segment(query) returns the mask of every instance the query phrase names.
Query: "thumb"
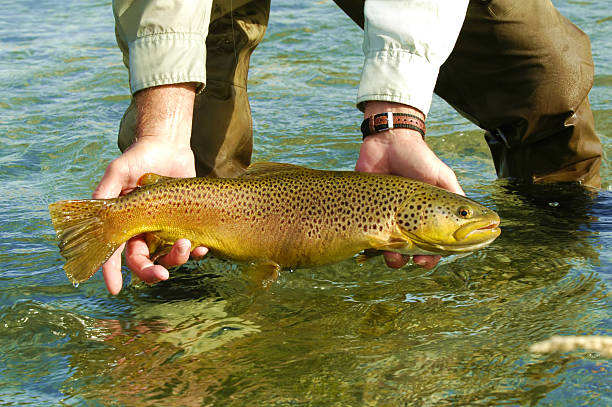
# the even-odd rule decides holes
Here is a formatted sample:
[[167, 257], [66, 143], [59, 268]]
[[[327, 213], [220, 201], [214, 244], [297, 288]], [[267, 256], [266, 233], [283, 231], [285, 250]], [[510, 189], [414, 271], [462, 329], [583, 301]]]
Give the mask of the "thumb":
[[459, 195], [465, 196], [465, 193], [459, 183], [455, 174], [453, 170], [446, 166], [445, 167], [445, 171], [441, 171], [441, 173], [438, 179], [437, 186]]
[[121, 193], [123, 189], [123, 184], [126, 178], [122, 173], [113, 160], [107, 167], [103, 176], [92, 195], [92, 199], [106, 199], [118, 197]]

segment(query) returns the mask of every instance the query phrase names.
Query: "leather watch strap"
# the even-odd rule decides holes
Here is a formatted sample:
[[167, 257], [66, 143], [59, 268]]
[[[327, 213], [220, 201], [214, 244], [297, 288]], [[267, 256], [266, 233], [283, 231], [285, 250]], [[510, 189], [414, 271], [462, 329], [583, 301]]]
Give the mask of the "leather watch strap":
[[418, 116], [406, 113], [400, 113], [386, 112], [371, 116], [363, 121], [361, 127], [363, 138], [373, 134], [395, 128], [408, 128], [419, 132], [423, 138], [426, 132], [426, 127], [424, 121]]

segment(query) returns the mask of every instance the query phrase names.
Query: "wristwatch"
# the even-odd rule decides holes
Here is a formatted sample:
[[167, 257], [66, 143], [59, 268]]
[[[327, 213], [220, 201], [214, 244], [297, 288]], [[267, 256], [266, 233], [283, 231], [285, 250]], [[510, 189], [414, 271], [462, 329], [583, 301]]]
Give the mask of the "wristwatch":
[[364, 139], [370, 135], [395, 128], [406, 128], [414, 130], [420, 133], [424, 139], [426, 129], [424, 121], [418, 116], [406, 113], [401, 113], [385, 112], [379, 114], [373, 115], [363, 121], [361, 125], [361, 130]]

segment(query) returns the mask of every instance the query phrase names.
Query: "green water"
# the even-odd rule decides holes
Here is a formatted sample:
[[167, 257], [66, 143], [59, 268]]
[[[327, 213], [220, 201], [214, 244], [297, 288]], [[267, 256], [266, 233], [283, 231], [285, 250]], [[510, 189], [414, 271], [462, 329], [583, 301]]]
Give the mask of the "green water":
[[[428, 120], [428, 142], [456, 172], [468, 195], [497, 210], [503, 221], [503, 234], [493, 245], [467, 257], [446, 259], [433, 272], [409, 266], [399, 270], [387, 269], [379, 258], [359, 268], [351, 260], [328, 267], [284, 273], [269, 291], [253, 294], [234, 265], [209, 259], [173, 273], [169, 282], [123, 290], [117, 298], [107, 294], [100, 274], [75, 289], [66, 279], [47, 212], [48, 202], [89, 196], [108, 162], [117, 155], [115, 144], [118, 121], [128, 102], [127, 76], [114, 42], [112, 13], [107, 1], [0, 1], [0, 405], [339, 406], [540, 405], [545, 406], [612, 405], [611, 362], [586, 351], [543, 356], [528, 353], [529, 345], [553, 335], [612, 334], [612, 171], [607, 160], [602, 169], [604, 187], [600, 193], [569, 187], [533, 187], [497, 179], [480, 131], [436, 98]], [[253, 57], [249, 83], [256, 138], [255, 159], [291, 162], [324, 169], [351, 169], [358, 154], [360, 113], [353, 107], [361, 64], [361, 33], [329, 0], [320, 2], [274, 1], [267, 37]], [[607, 155], [611, 154], [612, 21], [607, 1], [555, 1], [556, 6], [591, 36], [596, 66], [595, 84], [591, 97], [597, 128]]]

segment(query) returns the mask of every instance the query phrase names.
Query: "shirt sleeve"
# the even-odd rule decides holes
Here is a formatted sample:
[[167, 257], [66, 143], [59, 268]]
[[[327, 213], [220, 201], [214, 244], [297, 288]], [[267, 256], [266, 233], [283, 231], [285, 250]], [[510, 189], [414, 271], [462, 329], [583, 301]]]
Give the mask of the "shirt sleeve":
[[363, 47], [365, 58], [357, 99], [357, 106], [362, 110], [365, 102], [371, 100], [389, 101], [410, 105], [420, 110], [426, 115], [429, 110], [435, 85], [440, 67], [449, 56], [455, 44], [466, 14], [468, 0], [366, 0], [364, 11], [365, 18]]
[[124, 62], [129, 71], [131, 92], [133, 93], [146, 88], [173, 83], [196, 82], [201, 89], [206, 81], [206, 47], [205, 43], [210, 19], [212, 0], [113, 0], [113, 8], [117, 41], [124, 54]]

